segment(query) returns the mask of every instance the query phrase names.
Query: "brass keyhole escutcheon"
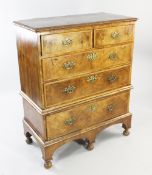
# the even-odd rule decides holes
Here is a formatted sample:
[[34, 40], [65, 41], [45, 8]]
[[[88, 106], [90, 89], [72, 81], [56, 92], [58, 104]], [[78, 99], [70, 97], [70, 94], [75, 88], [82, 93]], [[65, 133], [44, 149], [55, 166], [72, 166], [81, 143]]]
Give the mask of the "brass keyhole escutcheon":
[[113, 52], [110, 54], [109, 54], [108, 58], [113, 61], [117, 59], [118, 57], [117, 53]]
[[109, 83], [113, 83], [118, 80], [118, 77], [116, 75], [113, 74], [109, 76], [108, 75], [107, 79]]
[[89, 109], [90, 112], [95, 112], [97, 108], [95, 104], [91, 104], [93, 105], [90, 105], [88, 109]]

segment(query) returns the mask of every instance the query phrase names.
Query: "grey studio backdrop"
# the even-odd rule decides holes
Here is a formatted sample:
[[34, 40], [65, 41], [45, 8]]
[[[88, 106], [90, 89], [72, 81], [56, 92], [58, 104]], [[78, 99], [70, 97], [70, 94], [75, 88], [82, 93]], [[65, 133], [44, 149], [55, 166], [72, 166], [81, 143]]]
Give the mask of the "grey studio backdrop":
[[[152, 73], [152, 24], [151, 20], [152, 14], [151, 10], [152, 2], [149, 0], [130, 0], [126, 1], [118, 0], [79, 0], [75, 1], [71, 0], [16, 0], [7, 0], [3, 1], [1, 0], [0, 3], [0, 58], [0, 106], [1, 110], [0, 135], [0, 175], [27, 175], [42, 174], [46, 175], [50, 174], [67, 175], [76, 175], [84, 173], [90, 175], [94, 174], [117, 175], [123, 174], [124, 175], [132, 174], [145, 175], [152, 175], [151, 158], [151, 151], [152, 141], [151, 137], [152, 129], [151, 125], [152, 121], [152, 85], [151, 81]], [[12, 22], [15, 20], [30, 18], [56, 16], [87, 13], [94, 13], [97, 12], [106, 12], [120, 14], [139, 18], [136, 24], [135, 36], [135, 40], [132, 83], [134, 87], [131, 94], [131, 100], [130, 111], [133, 112], [133, 124], [130, 137], [125, 138], [120, 134], [122, 130], [120, 126], [114, 126], [103, 131], [97, 138], [95, 145], [95, 149], [91, 152], [86, 151], [75, 143], [66, 144], [57, 151], [54, 156], [54, 167], [49, 170], [44, 170], [41, 158], [40, 150], [35, 143], [31, 146], [25, 145], [22, 124], [23, 113], [21, 97], [19, 95], [20, 88], [17, 55], [15, 36], [15, 29]]]

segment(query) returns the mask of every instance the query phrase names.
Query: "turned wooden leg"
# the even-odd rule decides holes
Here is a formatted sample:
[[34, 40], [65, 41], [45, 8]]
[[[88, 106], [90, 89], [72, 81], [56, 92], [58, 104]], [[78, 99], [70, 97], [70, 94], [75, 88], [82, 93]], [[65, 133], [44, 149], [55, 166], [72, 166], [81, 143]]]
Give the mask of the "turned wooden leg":
[[45, 147], [41, 146], [42, 156], [42, 157], [44, 161], [44, 166], [47, 170], [48, 169], [52, 167], [52, 150], [51, 152], [50, 147]]
[[[125, 128], [124, 132], [123, 130], [123, 135], [126, 136], [128, 136], [130, 133], [128, 129], [129, 128]], [[123, 128], [124, 128], [124, 127], [123, 126]]]
[[131, 116], [130, 116], [126, 119], [125, 119], [122, 125], [122, 126], [124, 129], [123, 134], [124, 136], [128, 136], [130, 134], [129, 129], [130, 127], [131, 129]]
[[93, 143], [95, 142], [88, 139], [79, 139], [74, 141], [78, 142], [77, 143], [83, 146], [88, 150], [92, 150], [94, 147]]
[[86, 149], [90, 151], [94, 149], [94, 144], [93, 143], [95, 142], [91, 143], [93, 142], [88, 142], [88, 144], [86, 148], [88, 148]]
[[28, 144], [32, 144], [33, 141], [31, 137], [32, 135], [28, 132], [25, 134], [26, 138], [26, 143]]
[[86, 149], [90, 151], [94, 149], [94, 144], [96, 135], [92, 135], [88, 138], [87, 139], [88, 145], [87, 143]]
[[44, 166], [47, 170], [48, 169], [52, 167], [52, 162], [49, 160], [45, 160], [44, 162]]

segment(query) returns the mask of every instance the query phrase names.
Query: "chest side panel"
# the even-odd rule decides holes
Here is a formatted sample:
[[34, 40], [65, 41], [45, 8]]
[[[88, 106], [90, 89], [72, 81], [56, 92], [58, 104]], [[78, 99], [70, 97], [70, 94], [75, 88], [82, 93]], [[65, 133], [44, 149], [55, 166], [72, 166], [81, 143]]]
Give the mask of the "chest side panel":
[[18, 58], [19, 68], [20, 74], [21, 90], [40, 107], [42, 107], [41, 87], [40, 84], [40, 70], [38, 46], [38, 38], [37, 34], [28, 30], [21, 28], [17, 27], [16, 30], [17, 35], [16, 36], [17, 40]]

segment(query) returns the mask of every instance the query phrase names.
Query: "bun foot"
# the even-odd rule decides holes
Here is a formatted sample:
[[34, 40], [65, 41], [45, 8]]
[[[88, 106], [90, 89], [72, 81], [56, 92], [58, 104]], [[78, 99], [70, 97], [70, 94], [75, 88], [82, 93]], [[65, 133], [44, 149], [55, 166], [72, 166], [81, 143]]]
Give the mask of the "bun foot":
[[122, 126], [124, 129], [123, 134], [124, 136], [128, 136], [130, 133], [129, 132], [129, 128], [131, 128], [131, 118], [127, 119], [129, 120], [125, 120], [125, 121], [122, 125]]
[[124, 136], [127, 136], [131, 133], [127, 130], [124, 130], [123, 133]]
[[27, 138], [26, 141], [27, 144], [32, 144], [33, 142], [32, 138]]
[[93, 143], [88, 143], [87, 148], [86, 146], [87, 150], [89, 150], [90, 151], [94, 149], [94, 147]]
[[31, 134], [30, 133], [26, 133], [26, 143], [28, 144], [32, 144], [33, 142], [32, 137], [31, 139]]
[[44, 166], [47, 170], [48, 169], [52, 167], [52, 165], [51, 161], [45, 161]]

